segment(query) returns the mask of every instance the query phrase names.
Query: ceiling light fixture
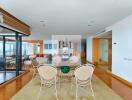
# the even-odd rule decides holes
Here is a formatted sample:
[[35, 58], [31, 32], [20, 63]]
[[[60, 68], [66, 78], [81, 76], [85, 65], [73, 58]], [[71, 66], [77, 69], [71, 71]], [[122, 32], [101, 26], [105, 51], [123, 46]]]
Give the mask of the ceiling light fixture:
[[42, 23], [46, 22], [42, 20], [43, 21], [39, 21]]
[[42, 24], [43, 27], [47, 26], [45, 25], [47, 24]]
[[92, 20], [91, 19], [90, 23], [94, 23], [96, 21]]
[[89, 24], [88, 26], [93, 26]]

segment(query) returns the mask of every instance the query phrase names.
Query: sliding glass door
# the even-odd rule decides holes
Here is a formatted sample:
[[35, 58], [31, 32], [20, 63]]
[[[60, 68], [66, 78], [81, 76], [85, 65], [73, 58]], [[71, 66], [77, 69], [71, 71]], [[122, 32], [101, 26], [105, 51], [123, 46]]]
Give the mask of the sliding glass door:
[[99, 51], [100, 57], [99, 62], [100, 60], [100, 64], [107, 64], [108, 62], [108, 40], [106, 39], [100, 39], [99, 41], [99, 45], [100, 49], [99, 47], [100, 50]]

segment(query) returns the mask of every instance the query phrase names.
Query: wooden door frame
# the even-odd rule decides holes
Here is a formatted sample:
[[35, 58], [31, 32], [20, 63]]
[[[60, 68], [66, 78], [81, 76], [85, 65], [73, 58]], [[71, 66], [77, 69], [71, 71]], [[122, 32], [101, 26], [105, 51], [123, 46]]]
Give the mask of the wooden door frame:
[[99, 60], [99, 51], [98, 53], [99, 49], [98, 51], [99, 47], [99, 38], [93, 38], [92, 42], [93, 48], [92, 49], [92, 53], [93, 57], [92, 55], [92, 61], [94, 64], [98, 64]]
[[[113, 69], [111, 68], [112, 60], [112, 54], [111, 56], [112, 50], [112, 38], [93, 38], [93, 46], [92, 50], [93, 48], [92, 52], [93, 50], [92, 55], [93, 53], [92, 59], [93, 63], [98, 64], [104, 65], [108, 65], [109, 66], [109, 70]], [[104, 62], [100, 63], [100, 53], [99, 40], [101, 39], [107, 39], [108, 41], [108, 63]], [[111, 49], [111, 50], [110, 51], [110, 49]]]
[[108, 68], [111, 72], [112, 70], [112, 38], [109, 38], [108, 41], [109, 41], [108, 44]]

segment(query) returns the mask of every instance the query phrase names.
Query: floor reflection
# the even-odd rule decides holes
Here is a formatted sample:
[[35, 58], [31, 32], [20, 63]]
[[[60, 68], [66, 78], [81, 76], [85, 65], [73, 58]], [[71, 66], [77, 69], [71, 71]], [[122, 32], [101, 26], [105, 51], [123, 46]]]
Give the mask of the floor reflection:
[[102, 80], [113, 90], [119, 95], [125, 99], [123, 100], [132, 100], [132, 88], [126, 85], [118, 80], [114, 78], [109, 74], [108, 75], [107, 70], [104, 70], [103, 67], [102, 69], [100, 65], [99, 67], [97, 67], [95, 68], [95, 72], [94, 73]]
[[[16, 77], [16, 72], [14, 71], [0, 71], [0, 84], [4, 83], [9, 80], [15, 77]], [[20, 73], [21, 74], [23, 71], [20, 72]]]

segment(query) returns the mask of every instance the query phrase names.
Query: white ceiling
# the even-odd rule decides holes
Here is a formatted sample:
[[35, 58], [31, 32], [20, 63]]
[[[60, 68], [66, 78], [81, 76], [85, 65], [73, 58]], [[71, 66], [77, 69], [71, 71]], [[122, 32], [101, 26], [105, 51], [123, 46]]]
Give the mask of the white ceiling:
[[[91, 35], [118, 21], [126, 17], [131, 14], [132, 14], [132, 0], [0, 0], [0, 6], [12, 14], [32, 27], [32, 34], [30, 37], [34, 39], [45, 39], [51, 37], [52, 34], [56, 34], [60, 35], [67, 34], [67, 35], [71, 34], [75, 35], [75, 34], [79, 35], [80, 34], [84, 37]], [[40, 22], [40, 21], [44, 21], [45, 22]]]
[[112, 38], [112, 31], [107, 31], [109, 32], [105, 32], [100, 34], [94, 37], [99, 38]]

